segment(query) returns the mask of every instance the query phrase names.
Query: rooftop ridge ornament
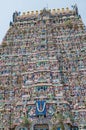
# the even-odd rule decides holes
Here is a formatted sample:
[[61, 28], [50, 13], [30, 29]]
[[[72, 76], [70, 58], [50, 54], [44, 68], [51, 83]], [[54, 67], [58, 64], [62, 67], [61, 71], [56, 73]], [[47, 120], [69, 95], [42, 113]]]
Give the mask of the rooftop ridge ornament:
[[45, 9], [41, 10], [40, 15], [42, 16], [51, 15], [50, 11], [48, 9], [44, 8]]
[[16, 22], [18, 16], [20, 16], [20, 12], [15, 11], [13, 14], [13, 22]]
[[78, 8], [76, 3], [75, 5], [73, 5], [71, 6], [75, 12], [76, 15], [78, 15]]

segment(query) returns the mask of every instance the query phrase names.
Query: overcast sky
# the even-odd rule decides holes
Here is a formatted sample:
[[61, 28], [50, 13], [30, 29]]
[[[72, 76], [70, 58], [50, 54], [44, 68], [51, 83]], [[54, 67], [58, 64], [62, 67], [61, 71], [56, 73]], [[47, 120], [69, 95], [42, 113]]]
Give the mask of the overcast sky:
[[79, 11], [79, 13], [81, 16], [85, 25], [86, 25], [86, 0], [0, 0], [1, 1], [0, 4], [0, 43], [1, 43], [9, 27], [10, 20], [11, 22], [12, 20], [12, 16], [13, 12], [17, 11], [15, 10], [22, 12], [20, 13], [34, 10], [39, 10], [43, 9], [43, 8], [48, 6], [49, 10], [50, 9], [56, 8], [54, 9], [60, 8], [64, 8], [69, 7], [71, 10], [71, 5], [74, 5], [76, 3], [78, 7]]

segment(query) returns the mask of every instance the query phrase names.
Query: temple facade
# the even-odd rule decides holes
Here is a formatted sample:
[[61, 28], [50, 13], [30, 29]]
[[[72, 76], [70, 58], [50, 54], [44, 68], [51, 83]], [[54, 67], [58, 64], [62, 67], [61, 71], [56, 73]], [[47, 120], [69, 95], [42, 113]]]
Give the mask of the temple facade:
[[9, 23], [11, 24], [0, 46], [0, 130], [76, 130], [81, 129], [85, 130], [86, 128], [85, 123], [86, 125], [86, 28], [82, 21], [81, 17], [78, 13], [78, 9], [76, 5], [70, 10], [69, 8], [55, 9], [52, 10], [44, 9], [40, 11], [33, 11], [21, 14], [18, 12], [13, 13], [13, 21]]

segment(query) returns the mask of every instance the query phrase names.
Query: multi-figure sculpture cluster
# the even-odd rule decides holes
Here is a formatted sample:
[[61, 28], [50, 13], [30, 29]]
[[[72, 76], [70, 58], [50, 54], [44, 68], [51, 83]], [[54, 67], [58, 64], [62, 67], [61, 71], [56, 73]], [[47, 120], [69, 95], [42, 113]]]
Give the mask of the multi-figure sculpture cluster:
[[[10, 23], [10, 27], [6, 34], [0, 47], [0, 127], [5, 130], [10, 129], [29, 129], [29, 121], [30, 119], [30, 128], [34, 130], [41, 129], [46, 130], [55, 128], [59, 130], [62, 126], [61, 125], [61, 120], [66, 130], [72, 127], [73, 128], [77, 129], [81, 123], [86, 122], [86, 61], [86, 29], [79, 14], [76, 6], [71, 10], [67, 9], [57, 10], [53, 9], [52, 11], [44, 9], [39, 13], [38, 11], [25, 14], [21, 15], [16, 11], [13, 15], [13, 22]], [[28, 123], [25, 124], [24, 117]], [[59, 119], [58, 113], [61, 115]]]

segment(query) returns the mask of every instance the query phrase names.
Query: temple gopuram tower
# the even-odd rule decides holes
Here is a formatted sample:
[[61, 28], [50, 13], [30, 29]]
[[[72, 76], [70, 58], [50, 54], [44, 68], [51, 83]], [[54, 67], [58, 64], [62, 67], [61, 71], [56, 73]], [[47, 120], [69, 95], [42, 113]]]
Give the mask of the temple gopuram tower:
[[17, 11], [13, 13], [13, 21], [9, 23], [11, 24], [0, 46], [0, 130], [77, 130], [83, 127], [84, 130], [86, 123], [86, 28], [82, 21], [81, 17], [78, 13], [78, 9], [76, 5], [72, 9], [66, 8], [49, 10], [44, 8], [43, 10], [39, 11], [33, 11], [21, 14]]

